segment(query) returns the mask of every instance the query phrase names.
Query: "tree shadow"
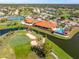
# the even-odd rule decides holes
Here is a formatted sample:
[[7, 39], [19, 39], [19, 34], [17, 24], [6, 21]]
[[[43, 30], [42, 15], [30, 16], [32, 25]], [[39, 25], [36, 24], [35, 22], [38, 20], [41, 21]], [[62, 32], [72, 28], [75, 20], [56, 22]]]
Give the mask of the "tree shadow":
[[45, 56], [44, 49], [43, 48], [33, 47], [30, 49], [35, 52], [40, 58], [45, 58], [46, 54]]

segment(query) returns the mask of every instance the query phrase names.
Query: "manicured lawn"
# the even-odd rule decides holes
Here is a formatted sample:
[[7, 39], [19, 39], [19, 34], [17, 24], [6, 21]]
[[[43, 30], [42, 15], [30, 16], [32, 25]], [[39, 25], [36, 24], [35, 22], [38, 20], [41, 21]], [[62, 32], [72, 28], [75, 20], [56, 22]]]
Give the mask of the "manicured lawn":
[[75, 34], [79, 33], [79, 27], [76, 27], [70, 32], [69, 37], [72, 38]]
[[40, 59], [38, 55], [34, 52], [30, 52], [26, 58], [27, 59]]
[[15, 55], [16, 55], [16, 59], [26, 59], [29, 53], [31, 53], [30, 45], [26, 44], [22, 44], [24, 45], [21, 45], [14, 47]]
[[26, 59], [27, 55], [31, 52], [30, 45], [30, 40], [27, 36], [26, 38], [25, 32], [26, 34], [26, 31], [18, 31], [8, 42], [9, 44], [13, 49], [15, 53], [17, 59]]
[[9, 40], [9, 43], [10, 45], [15, 47], [23, 44], [28, 44], [30, 40], [30, 39], [25, 36], [21, 35], [16, 35], [16, 36]]
[[[21, 24], [20, 21], [8, 21], [4, 23], [0, 23], [0, 29], [4, 29], [15, 28], [19, 27], [20, 28], [25, 26]], [[10, 23], [10, 24], [9, 25], [9, 23]], [[13, 23], [13, 24], [12, 25], [12, 23]], [[15, 23], [16, 23], [16, 24], [15, 25]]]

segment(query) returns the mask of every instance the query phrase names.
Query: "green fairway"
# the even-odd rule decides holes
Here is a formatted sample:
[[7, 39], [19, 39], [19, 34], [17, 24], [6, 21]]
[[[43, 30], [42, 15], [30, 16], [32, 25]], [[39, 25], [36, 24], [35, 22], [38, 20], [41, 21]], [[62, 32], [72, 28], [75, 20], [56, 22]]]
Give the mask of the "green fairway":
[[15, 47], [19, 45], [26, 44], [28, 43], [30, 39], [25, 36], [21, 35], [16, 35], [16, 36], [12, 38], [9, 42], [9, 43], [11, 46], [15, 46]]
[[8, 42], [11, 47], [12, 47], [15, 52], [16, 58], [19, 59], [25, 59], [30, 51], [31, 51], [30, 46], [30, 40], [27, 36], [26, 38], [25, 32], [26, 34], [26, 31], [18, 31]]
[[14, 47], [15, 55], [16, 55], [16, 59], [26, 59], [28, 54], [31, 52], [30, 45], [22, 44], [24, 45], [21, 45]]

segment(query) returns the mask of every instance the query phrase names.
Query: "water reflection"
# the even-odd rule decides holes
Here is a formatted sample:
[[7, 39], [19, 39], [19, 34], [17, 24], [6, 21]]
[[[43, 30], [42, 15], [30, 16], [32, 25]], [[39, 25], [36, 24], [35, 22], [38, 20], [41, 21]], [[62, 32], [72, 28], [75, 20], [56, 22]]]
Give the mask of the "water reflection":
[[48, 35], [48, 38], [55, 43], [60, 47], [71, 56], [75, 59], [79, 59], [79, 33], [77, 33], [72, 39], [68, 40], [63, 40], [56, 38], [52, 37]]

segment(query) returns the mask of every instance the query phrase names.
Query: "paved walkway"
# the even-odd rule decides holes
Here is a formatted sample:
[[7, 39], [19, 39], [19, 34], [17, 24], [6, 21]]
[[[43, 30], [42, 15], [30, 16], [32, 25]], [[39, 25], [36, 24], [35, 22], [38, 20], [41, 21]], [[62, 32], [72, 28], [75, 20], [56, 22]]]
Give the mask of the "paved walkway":
[[51, 52], [51, 53], [54, 57], [56, 59], [60, 59], [58, 57], [55, 53]]

